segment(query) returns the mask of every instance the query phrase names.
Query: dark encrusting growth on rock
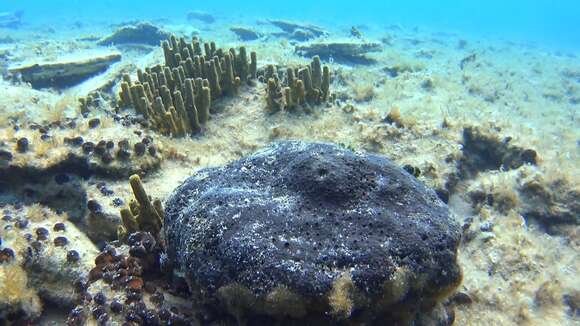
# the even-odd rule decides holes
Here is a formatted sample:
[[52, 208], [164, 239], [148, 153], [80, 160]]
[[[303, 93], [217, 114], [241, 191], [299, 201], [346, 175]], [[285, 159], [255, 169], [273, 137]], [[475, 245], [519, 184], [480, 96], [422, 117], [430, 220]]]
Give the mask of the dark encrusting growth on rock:
[[358, 323], [411, 323], [419, 318], [436, 319], [442, 326], [453, 320], [439, 303], [461, 283], [461, 272], [456, 260], [460, 231], [446, 207], [434, 193], [398, 166], [381, 156], [355, 153], [330, 144], [294, 142], [282, 142], [221, 168], [206, 168], [177, 188], [166, 204], [164, 227], [169, 266], [175, 273], [185, 277], [197, 301], [234, 316], [239, 320], [270, 322], [277, 320], [304, 320], [314, 323], [330, 324], [342, 320]]
[[537, 152], [532, 149], [526, 149], [510, 144], [511, 138], [500, 139], [496, 134], [486, 133], [479, 129], [474, 127], [466, 127], [463, 131], [463, 155], [460, 164], [460, 172], [463, 178], [471, 178], [481, 171], [497, 170], [502, 169], [510, 170], [518, 168], [525, 164], [537, 165], [539, 158]]

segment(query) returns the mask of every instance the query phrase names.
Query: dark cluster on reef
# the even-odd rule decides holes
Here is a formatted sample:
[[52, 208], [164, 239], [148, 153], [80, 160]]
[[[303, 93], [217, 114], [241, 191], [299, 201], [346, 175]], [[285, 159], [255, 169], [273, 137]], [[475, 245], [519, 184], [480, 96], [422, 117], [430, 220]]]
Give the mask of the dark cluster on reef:
[[[160, 243], [149, 232], [135, 232], [128, 237], [127, 242], [129, 248], [128, 253], [121, 252], [112, 244], [107, 246], [95, 259], [95, 266], [90, 272], [87, 279], [78, 281], [77, 288], [79, 296], [79, 304], [68, 314], [67, 325], [84, 325], [89, 318], [96, 320], [99, 325], [108, 325], [111, 320], [122, 320], [128, 325], [192, 325], [192, 318], [187, 311], [179, 312], [177, 308], [165, 308], [165, 291], [171, 285], [163, 281], [159, 264], [161, 251]], [[90, 294], [89, 289], [92, 284], [99, 281], [105, 284], [101, 285], [109, 290]]]
[[[223, 294], [233, 287], [246, 294], [258, 307], [281, 286], [308, 304], [303, 313], [293, 315], [302, 318], [331, 311], [326, 295], [336, 287], [337, 280], [347, 272], [355, 292], [367, 302], [356, 307], [354, 320], [376, 322], [380, 317], [390, 320], [412, 319], [418, 301], [435, 303], [438, 297], [455, 287], [462, 277], [456, 262], [456, 254], [460, 233], [447, 208], [435, 194], [402, 169], [381, 156], [357, 154], [330, 144], [293, 142], [282, 142], [221, 168], [204, 169], [179, 187], [167, 202], [164, 231], [170, 268], [185, 276], [188, 284], [202, 294], [200, 300], [232, 312]], [[416, 282], [415, 277], [421, 274], [426, 282], [411, 289], [402, 297], [395, 300], [398, 308], [406, 313], [393, 314], [388, 305], [372, 305], [385, 296], [384, 287], [401, 267], [409, 272], [409, 283]], [[276, 316], [276, 312], [246, 306], [244, 313], [250, 316]], [[279, 312], [278, 319], [292, 313]]]
[[526, 164], [537, 165], [539, 158], [536, 150], [523, 148], [510, 144], [511, 138], [500, 139], [499, 137], [493, 134], [483, 132], [475, 127], [468, 127], [463, 130], [463, 156], [460, 162], [460, 171], [464, 178], [469, 178], [475, 176], [478, 172], [503, 169], [507, 170], [516, 169]]

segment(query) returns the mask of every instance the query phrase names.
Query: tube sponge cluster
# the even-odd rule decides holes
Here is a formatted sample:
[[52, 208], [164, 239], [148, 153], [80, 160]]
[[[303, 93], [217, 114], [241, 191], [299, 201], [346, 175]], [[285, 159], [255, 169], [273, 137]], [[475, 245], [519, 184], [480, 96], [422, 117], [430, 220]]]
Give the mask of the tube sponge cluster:
[[164, 215], [162, 205], [160, 200], [153, 200], [148, 196], [138, 175], [133, 175], [128, 179], [135, 198], [130, 201], [128, 208], [123, 208], [120, 212], [122, 224], [118, 228], [118, 238], [122, 240], [126, 240], [130, 234], [140, 231], [148, 232], [158, 238], [162, 225], [162, 220]]
[[165, 58], [165, 64], [153, 66], [137, 72], [138, 80], [132, 81], [129, 75], [124, 75], [120, 92], [120, 104], [124, 107], [133, 107], [151, 123], [152, 127], [167, 135], [181, 137], [199, 132], [201, 128], [209, 119], [212, 101], [223, 96], [230, 96], [236, 94], [242, 83], [256, 77], [257, 65], [257, 57], [255, 52], [248, 54], [246, 48], [242, 46], [238, 51], [232, 48], [228, 50], [218, 49], [215, 43], [211, 42], [202, 44], [198, 38], [193, 38], [192, 42], [173, 36], [167, 41], [161, 42]]
[[275, 67], [271, 65], [266, 68], [265, 75], [265, 80], [267, 80], [267, 103], [269, 111], [277, 111], [283, 109], [287, 109], [291, 110], [301, 105], [317, 105], [328, 100], [330, 95], [330, 70], [328, 66], [322, 66], [321, 61], [319, 56], [314, 56], [310, 65], [297, 68], [287, 68], [284, 81], [281, 80]]

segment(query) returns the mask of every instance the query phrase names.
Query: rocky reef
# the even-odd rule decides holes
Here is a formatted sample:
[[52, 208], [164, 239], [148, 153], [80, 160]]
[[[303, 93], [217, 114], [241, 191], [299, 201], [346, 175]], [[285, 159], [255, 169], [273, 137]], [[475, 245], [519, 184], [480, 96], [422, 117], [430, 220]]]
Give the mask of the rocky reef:
[[175, 275], [184, 276], [196, 302], [229, 313], [239, 321], [292, 320], [302, 319], [314, 323], [330, 323], [342, 320], [358, 323], [394, 322], [407, 323], [429, 315], [441, 324], [449, 324], [451, 319], [440, 303], [461, 283], [461, 272], [456, 260], [460, 231], [446, 207], [435, 194], [402, 169], [380, 156], [355, 153], [330, 144], [294, 142], [281, 142], [221, 168], [204, 169], [189, 179], [174, 192], [167, 202], [164, 229], [167, 248], [167, 263]]
[[[190, 12], [184, 21], [152, 16], [151, 24], [137, 18], [123, 21], [68, 21], [49, 29], [34, 20], [0, 32], [0, 298], [0, 325], [374, 325], [529, 324], [577, 324], [579, 304], [580, 193], [577, 170], [579, 130], [576, 117], [580, 77], [577, 58], [512, 43], [472, 39], [395, 25], [388, 27], [351, 22], [325, 27], [300, 22], [234, 17], [221, 13]], [[16, 17], [13, 13], [0, 16], [0, 25]]]
[[120, 28], [110, 35], [103, 38], [96, 43], [105, 46], [110, 45], [137, 44], [143, 44], [153, 46], [158, 46], [163, 41], [170, 37], [169, 33], [150, 23], [146, 22], [142, 22], [135, 25], [128, 25]]

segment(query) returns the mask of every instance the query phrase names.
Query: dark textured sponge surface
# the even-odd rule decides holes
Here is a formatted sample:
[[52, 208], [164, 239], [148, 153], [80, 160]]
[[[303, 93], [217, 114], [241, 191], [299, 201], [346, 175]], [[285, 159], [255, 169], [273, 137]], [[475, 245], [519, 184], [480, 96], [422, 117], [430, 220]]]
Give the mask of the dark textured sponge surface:
[[331, 144], [292, 141], [274, 144], [253, 155], [234, 162], [224, 167], [204, 169], [178, 187], [167, 202], [164, 226], [169, 260], [173, 268], [184, 275], [190, 284], [212, 297], [220, 287], [234, 283], [241, 284], [258, 296], [266, 294], [282, 284], [303, 297], [320, 297], [328, 294], [337, 278], [348, 271], [356, 288], [367, 295], [380, 295], [385, 282], [390, 279], [397, 268], [404, 267], [415, 275], [426, 275], [428, 286], [444, 287], [453, 283], [460, 277], [456, 262], [457, 247], [460, 237], [459, 228], [450, 215], [447, 206], [439, 200], [436, 194], [392, 162], [381, 156], [355, 153]]

